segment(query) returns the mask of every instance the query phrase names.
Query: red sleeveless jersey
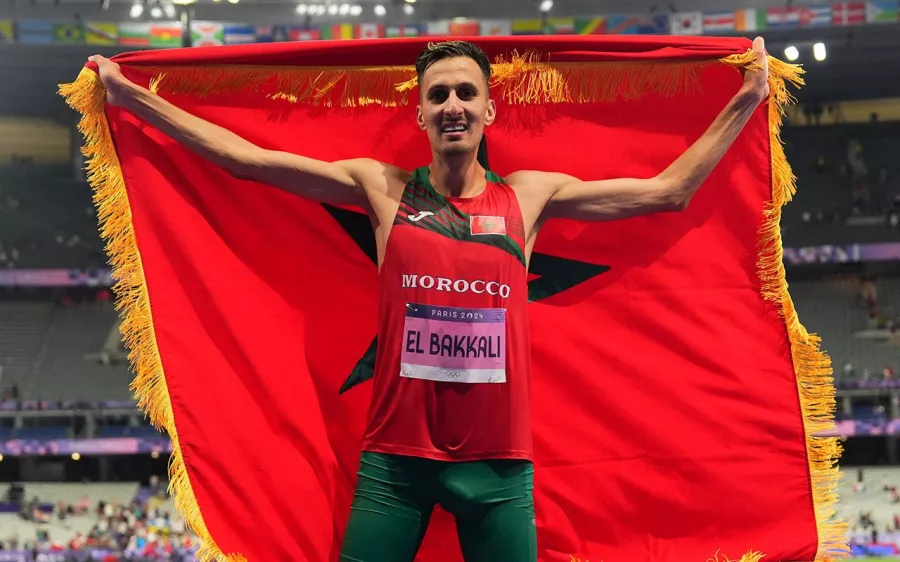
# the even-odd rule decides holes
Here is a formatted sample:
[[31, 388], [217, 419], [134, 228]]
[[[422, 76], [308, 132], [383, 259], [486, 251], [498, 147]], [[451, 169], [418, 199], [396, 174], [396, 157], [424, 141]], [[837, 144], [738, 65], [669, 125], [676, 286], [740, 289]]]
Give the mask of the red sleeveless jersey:
[[443, 197], [430, 184], [428, 167], [418, 168], [405, 188], [389, 238], [380, 273], [379, 325], [373, 395], [362, 449], [369, 451], [457, 461], [499, 458], [532, 459], [532, 439], [530, 417], [530, 350], [527, 311], [527, 278], [524, 251], [524, 225], [515, 193], [501, 178], [488, 170], [486, 190], [473, 198]]

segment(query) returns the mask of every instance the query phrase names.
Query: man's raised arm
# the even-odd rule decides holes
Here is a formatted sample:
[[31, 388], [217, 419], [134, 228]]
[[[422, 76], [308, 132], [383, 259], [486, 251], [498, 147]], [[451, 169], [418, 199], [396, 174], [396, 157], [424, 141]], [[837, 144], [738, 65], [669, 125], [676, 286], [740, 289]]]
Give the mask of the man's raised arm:
[[760, 104], [769, 94], [767, 57], [762, 38], [757, 38], [753, 45], [757, 58], [756, 68], [745, 71], [743, 85], [700, 138], [669, 166], [653, 178], [620, 178], [586, 182], [564, 174], [525, 171], [512, 174], [507, 178], [511, 185], [520, 184], [523, 192], [538, 193], [538, 200], [547, 202], [541, 210], [541, 218], [564, 218], [592, 221], [619, 219], [660, 212], [677, 211], [685, 208], [697, 191], [724, 156]]
[[313, 200], [334, 204], [347, 204], [369, 208], [371, 192], [387, 193], [386, 165], [370, 159], [357, 159], [334, 162], [325, 162], [285, 152], [264, 149], [228, 130], [190, 114], [123, 77], [118, 64], [102, 56], [93, 56], [88, 59], [98, 65], [100, 77], [107, 91], [107, 103], [127, 110], [198, 155], [222, 168], [236, 178], [258, 181]]

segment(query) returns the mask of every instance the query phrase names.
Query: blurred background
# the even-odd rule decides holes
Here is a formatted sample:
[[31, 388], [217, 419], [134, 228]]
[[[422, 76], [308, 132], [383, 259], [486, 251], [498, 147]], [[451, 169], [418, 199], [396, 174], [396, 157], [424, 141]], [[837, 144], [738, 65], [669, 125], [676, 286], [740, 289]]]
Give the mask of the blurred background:
[[839, 513], [851, 523], [849, 533], [856, 556], [886, 559], [900, 554], [900, 338], [896, 326], [900, 311], [900, 29], [897, 0], [816, 3], [755, 0], [603, 0], [355, 0], [355, 4], [328, 0], [201, 0], [191, 3], [163, 0], [5, 0], [0, 7], [0, 562], [108, 560], [191, 560], [197, 543], [173, 510], [165, 489], [169, 440], [149, 426], [130, 398], [127, 360], [120, 341], [109, 276], [90, 191], [83, 174], [75, 116], [56, 93], [58, 83], [72, 81], [88, 55], [136, 50], [265, 42], [428, 35], [605, 34], [763, 35], [772, 54], [804, 65], [808, 86], [800, 90], [784, 131], [787, 154], [798, 178], [799, 194], [783, 215], [785, 259], [792, 294], [806, 328], [821, 335], [833, 360], [838, 391], [838, 433], [845, 444]]

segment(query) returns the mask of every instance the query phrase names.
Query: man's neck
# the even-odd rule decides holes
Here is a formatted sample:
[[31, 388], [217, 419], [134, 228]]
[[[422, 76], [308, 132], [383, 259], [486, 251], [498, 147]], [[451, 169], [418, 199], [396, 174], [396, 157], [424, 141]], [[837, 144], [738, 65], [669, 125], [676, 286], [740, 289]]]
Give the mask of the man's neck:
[[445, 196], [456, 197], [474, 197], [481, 193], [485, 187], [485, 171], [478, 161], [476, 153], [447, 156], [443, 155], [435, 155], [429, 167], [430, 180], [435, 190]]

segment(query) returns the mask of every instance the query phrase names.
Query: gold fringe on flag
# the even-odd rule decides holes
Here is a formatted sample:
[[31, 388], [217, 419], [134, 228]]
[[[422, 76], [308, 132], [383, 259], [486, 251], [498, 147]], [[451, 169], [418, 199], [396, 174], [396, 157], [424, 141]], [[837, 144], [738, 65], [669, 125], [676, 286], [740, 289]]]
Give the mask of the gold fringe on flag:
[[204, 98], [214, 95], [261, 95], [270, 99], [328, 107], [353, 107], [371, 105], [391, 107], [408, 104], [408, 93], [398, 88], [397, 84], [406, 83], [415, 73], [414, 67], [361, 67], [357, 68], [309, 67], [204, 66], [200, 67], [133, 67], [128, 69], [138, 74], [151, 77], [154, 92], [159, 94], [184, 95]]
[[[78, 126], [85, 139], [83, 151], [116, 286], [117, 306], [123, 318], [122, 331], [135, 374], [131, 387], [154, 426], [167, 432], [172, 442], [169, 491], [174, 496], [176, 509], [201, 540], [200, 561], [245, 562], [241, 554], [224, 554], [213, 540], [205, 524], [185, 466], [156, 339], [146, 283], [133, 228], [127, 192], [104, 111], [106, 91], [95, 72], [84, 68], [74, 83], [59, 86], [61, 95], [82, 116]], [[780, 229], [781, 209], [795, 193], [795, 179], [784, 153], [780, 134], [785, 105], [793, 101], [786, 84], [802, 85], [801, 68], [769, 57], [769, 87], [768, 113], [771, 157], [772, 199], [761, 225], [758, 265], [762, 296], [777, 306], [783, 316], [789, 337], [803, 421], [818, 535], [816, 561], [829, 561], [849, 555], [845, 537], [846, 523], [834, 519], [840, 445], [837, 439], [817, 436], [834, 425], [835, 397], [829, 357], [819, 349], [819, 337], [809, 334], [800, 323], [789, 294], [784, 270]], [[127, 70], [144, 75], [154, 93], [208, 97], [243, 92], [292, 103], [348, 107], [367, 105], [397, 106], [409, 103], [408, 95], [417, 85], [414, 67], [344, 68], [284, 68], [248, 67], [132, 67]], [[532, 52], [495, 60], [491, 85], [500, 92], [500, 98], [515, 104], [599, 102], [635, 98], [652, 92], [658, 95], [700, 91], [700, 69], [719, 62], [737, 68], [752, 69], [757, 63], [751, 51], [716, 61], [680, 63], [548, 63]], [[740, 562], [759, 562], [765, 555], [752, 550], [741, 557]], [[718, 553], [711, 561], [720, 562]]]
[[[201, 67], [134, 67], [130, 70], [149, 78], [152, 91], [163, 94], [203, 97], [232, 94], [263, 95], [270, 99], [328, 107], [354, 107], [370, 105], [391, 107], [409, 105], [409, 93], [419, 86], [414, 66], [354, 67], [344, 68], [314, 67], [205, 66]], [[650, 93], [661, 95], [700, 92], [700, 70], [715, 61], [610, 63], [551, 63], [542, 61], [536, 53], [513, 54], [507, 59], [499, 56], [492, 65], [491, 87], [498, 98], [512, 104], [609, 102], [618, 99], [634, 99]]]
[[191, 485], [184, 461], [156, 339], [148, 293], [139, 249], [136, 242], [126, 187], [104, 111], [106, 92], [97, 74], [85, 67], [73, 84], [60, 85], [60, 92], [70, 106], [81, 114], [78, 127], [85, 140], [82, 151], [86, 159], [87, 178], [93, 189], [93, 199], [97, 208], [101, 234], [105, 241], [115, 283], [116, 307], [123, 319], [121, 331], [135, 375], [130, 388], [135, 392], [140, 408], [145, 411], [154, 427], [167, 433], [171, 441], [173, 450], [169, 465], [169, 492], [173, 497], [176, 510], [202, 542], [198, 556], [201, 561], [224, 560], [231, 562], [247, 562], [242, 555], [224, 556], [207, 529]]
[[[790, 295], [785, 273], [780, 225], [782, 209], [796, 192], [796, 179], [786, 158], [781, 137], [781, 129], [786, 105], [795, 101], [786, 87], [789, 81], [796, 86], [803, 85], [802, 68], [768, 57], [770, 97], [768, 107], [771, 161], [772, 200], [765, 212], [760, 231], [758, 265], [762, 296], [777, 306], [785, 322], [788, 333], [805, 434], [809, 472], [818, 536], [816, 561], [829, 561], [850, 556], [846, 535], [847, 523], [836, 518], [835, 505], [838, 499], [837, 489], [840, 473], [837, 463], [841, 453], [841, 446], [837, 437], [823, 437], [819, 434], [834, 427], [835, 391], [830, 358], [820, 347], [821, 340], [817, 335], [809, 334], [800, 321]], [[724, 64], [751, 69], [756, 67], [755, 55], [750, 52], [723, 59]]]

